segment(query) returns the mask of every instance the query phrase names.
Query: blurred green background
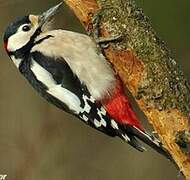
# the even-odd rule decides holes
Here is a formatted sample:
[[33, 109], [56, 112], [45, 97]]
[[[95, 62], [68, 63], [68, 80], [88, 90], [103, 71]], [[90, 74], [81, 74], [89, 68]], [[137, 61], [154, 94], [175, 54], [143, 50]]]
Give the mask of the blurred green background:
[[[29, 85], [23, 77], [19, 74], [17, 69], [9, 59], [1, 46], [0, 52], [1, 56], [0, 65], [0, 174], [7, 174], [7, 180], [109, 180], [119, 180], [123, 179], [130, 180], [137, 180], [141, 179], [148, 180], [182, 180], [183, 178], [171, 163], [157, 153], [148, 148], [148, 152], [142, 153], [138, 152], [123, 142], [118, 138], [110, 138], [86, 126], [75, 118], [69, 115], [49, 104], [38, 95]], [[153, 26], [157, 32], [165, 41], [172, 50], [175, 57], [184, 70], [187, 76], [189, 76], [190, 68], [190, 0], [161, 0], [157, 1], [149, 0], [138, 0], [137, 3], [144, 9], [145, 13], [150, 19]], [[31, 1], [17, 0], [0, 0], [0, 30], [2, 35], [7, 24], [13, 20], [16, 16], [32, 13], [37, 14], [60, 1], [54, 0], [35, 0]], [[63, 10], [56, 18], [56, 26], [74, 31], [83, 32], [81, 25], [66, 6]], [[139, 115], [143, 118], [143, 114]]]

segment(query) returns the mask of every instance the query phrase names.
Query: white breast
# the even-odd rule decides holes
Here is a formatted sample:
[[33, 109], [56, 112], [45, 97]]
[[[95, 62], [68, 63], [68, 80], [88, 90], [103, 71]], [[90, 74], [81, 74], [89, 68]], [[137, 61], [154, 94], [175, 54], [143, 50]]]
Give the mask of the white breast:
[[48, 35], [52, 35], [53, 37], [48, 39], [37, 45], [33, 47], [32, 51], [39, 51], [48, 56], [53, 57], [62, 57], [66, 61], [73, 71], [78, 77], [87, 87], [92, 96], [96, 99], [100, 99], [112, 91], [115, 85], [115, 79], [113, 71], [103, 56], [97, 52], [97, 49], [95, 43], [88, 36], [81, 34], [68, 31], [58, 30], [47, 32], [41, 35], [38, 39], [40, 39]]

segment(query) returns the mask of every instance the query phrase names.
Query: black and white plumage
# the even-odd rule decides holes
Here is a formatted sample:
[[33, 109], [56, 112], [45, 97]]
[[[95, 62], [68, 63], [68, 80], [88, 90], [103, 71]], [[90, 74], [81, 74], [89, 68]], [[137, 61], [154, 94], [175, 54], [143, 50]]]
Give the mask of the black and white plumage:
[[95, 100], [90, 94], [84, 84], [82, 84], [76, 75], [74, 75], [72, 71], [64, 59], [61, 58], [57, 59], [53, 59], [47, 56], [45, 56], [41, 53], [37, 51], [33, 51], [28, 59], [28, 62], [22, 64], [19, 68], [22, 73], [39, 93], [50, 102], [67, 112], [71, 113], [83, 120], [86, 123], [108, 134], [113, 134], [112, 130], [111, 132], [112, 127], [106, 113], [105, 109], [100, 105], [99, 106], [95, 104]]
[[[38, 16], [31, 15], [20, 18], [17, 18], [7, 29], [4, 38], [5, 42], [8, 42], [6, 49], [7, 49], [9, 55], [19, 70], [31, 84], [35, 90], [47, 100], [62, 109], [76, 116], [91, 126], [112, 136], [118, 135], [115, 130], [119, 127], [115, 121], [110, 119], [103, 106], [99, 103], [95, 103], [95, 101], [105, 94], [108, 93], [114, 83], [114, 76], [112, 70], [109, 65], [105, 60], [103, 56], [98, 54], [97, 52], [95, 43], [86, 35], [62, 30], [42, 31], [42, 27], [37, 26], [39, 22]], [[26, 32], [21, 29], [29, 23], [32, 32]], [[122, 137], [128, 138], [123, 131]], [[81, 65], [81, 61], [84, 61], [85, 66]]]
[[97, 51], [96, 45], [90, 37], [86, 35], [63, 30], [50, 30], [48, 24], [52, 17], [60, 6], [60, 4], [37, 16], [33, 15], [18, 18], [7, 27], [4, 36], [4, 42], [5, 48], [16, 66], [37, 92], [47, 100], [58, 107], [76, 116], [90, 126], [111, 136], [118, 136], [140, 151], [144, 150], [143, 146], [137, 141], [136, 137], [147, 143], [159, 152], [163, 154], [168, 158], [172, 159], [168, 153], [162, 146], [159, 140], [149, 135], [135, 126], [119, 123], [108, 114], [105, 108], [100, 101], [104, 97], [108, 97], [112, 92], [115, 87], [116, 79], [113, 70], [103, 56], [99, 53]]

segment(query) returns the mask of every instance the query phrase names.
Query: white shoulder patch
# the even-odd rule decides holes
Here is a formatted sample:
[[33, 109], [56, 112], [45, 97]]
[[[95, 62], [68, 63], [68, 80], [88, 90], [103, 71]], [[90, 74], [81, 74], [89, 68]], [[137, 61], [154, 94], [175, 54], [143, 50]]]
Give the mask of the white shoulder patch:
[[97, 52], [96, 44], [92, 40], [89, 36], [73, 32], [61, 30], [55, 30], [48, 32], [44, 33], [39, 36], [37, 40], [38, 40], [48, 35], [52, 35], [53, 37], [46, 40], [39, 44], [37, 44], [33, 47], [32, 51], [39, 51], [48, 56], [53, 57], [62, 57], [68, 64], [72, 70], [78, 77], [87, 87], [92, 96], [97, 100], [98, 100], [109, 94], [115, 86], [115, 80], [114, 73], [112, 69], [109, 64], [103, 56]]
[[32, 71], [35, 75], [38, 80], [48, 87], [48, 88], [47, 92], [56, 98], [64, 103], [72, 110], [77, 113], [79, 113], [81, 110], [80, 104], [81, 104], [80, 100], [75, 94], [68, 90], [64, 88], [59, 84], [60, 85], [56, 84], [56, 83], [52, 77], [51, 73], [50, 73], [34, 60], [32, 60], [32, 64], [31, 69]]
[[50, 88], [47, 92], [58, 99], [66, 104], [70, 109], [74, 111], [78, 114], [80, 113], [81, 109], [80, 104], [81, 104], [80, 100], [75, 94], [68, 90], [62, 87], [60, 86], [62, 85], [57, 85], [54, 87]]
[[53, 79], [51, 74], [45, 69], [36, 62], [37, 61], [32, 60], [32, 64], [31, 69], [33, 73], [34, 73], [37, 79], [49, 88], [54, 87], [56, 85], [54, 80]]

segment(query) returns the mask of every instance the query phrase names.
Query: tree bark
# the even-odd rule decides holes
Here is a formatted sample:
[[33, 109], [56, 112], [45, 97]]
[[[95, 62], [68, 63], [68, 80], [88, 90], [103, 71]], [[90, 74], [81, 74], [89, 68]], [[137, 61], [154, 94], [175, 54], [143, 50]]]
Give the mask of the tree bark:
[[100, 30], [102, 38], [122, 34], [122, 40], [114, 43], [110, 43], [107, 48], [101, 48], [105, 56], [111, 63], [123, 82], [131, 92], [135, 98], [141, 109], [145, 114], [150, 123], [151, 123], [161, 139], [163, 143], [171, 154], [181, 170], [188, 180], [190, 177], [190, 158], [189, 154], [190, 150], [189, 146], [190, 142], [190, 126], [189, 122], [190, 118], [190, 89], [187, 80], [177, 64], [166, 46], [155, 33], [148, 21], [148, 18], [143, 14], [142, 10], [137, 8], [132, 0], [65, 0], [66, 4], [73, 10], [87, 31], [93, 34], [92, 23], [92, 16], [101, 8]]

